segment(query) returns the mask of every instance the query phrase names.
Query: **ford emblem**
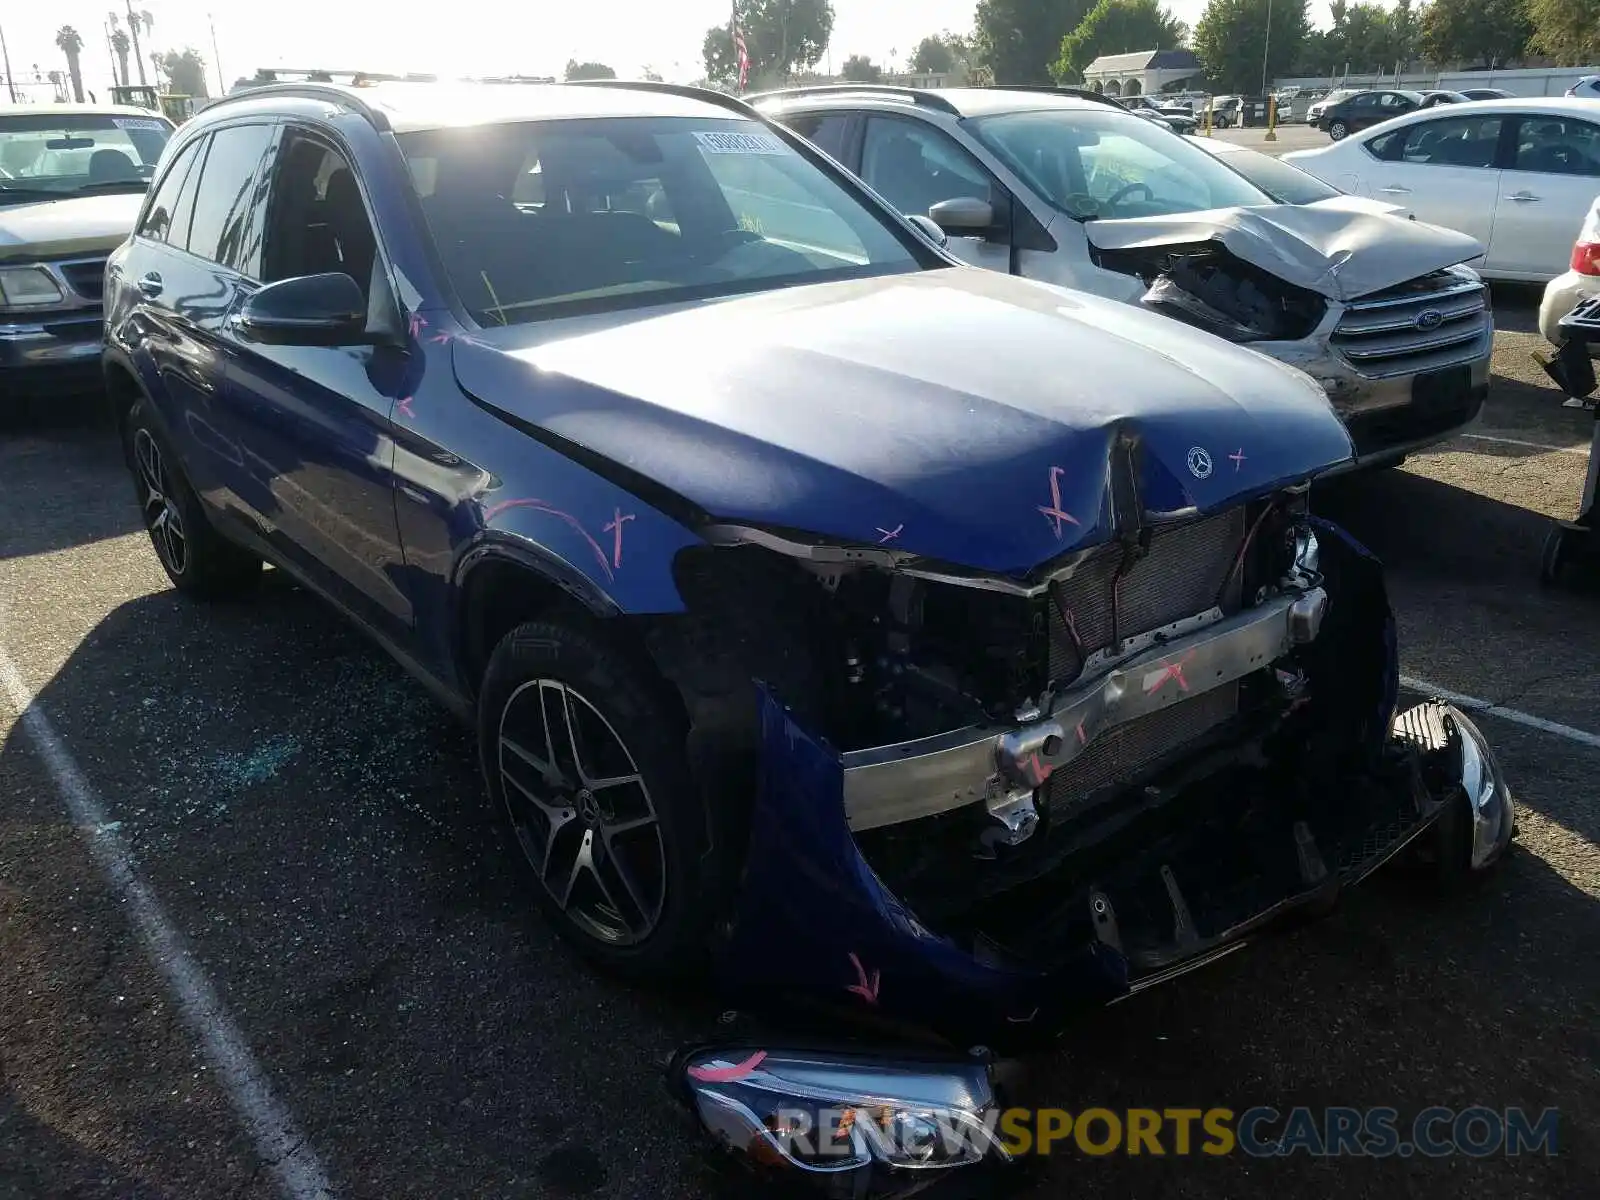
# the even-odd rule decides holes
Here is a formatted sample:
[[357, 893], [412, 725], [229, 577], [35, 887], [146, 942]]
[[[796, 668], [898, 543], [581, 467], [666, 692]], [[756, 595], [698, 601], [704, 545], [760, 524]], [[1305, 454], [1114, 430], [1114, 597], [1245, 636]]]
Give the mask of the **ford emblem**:
[[1444, 314], [1438, 309], [1429, 308], [1423, 310], [1417, 314], [1414, 320], [1415, 328], [1421, 331], [1428, 331], [1438, 328], [1444, 320]]

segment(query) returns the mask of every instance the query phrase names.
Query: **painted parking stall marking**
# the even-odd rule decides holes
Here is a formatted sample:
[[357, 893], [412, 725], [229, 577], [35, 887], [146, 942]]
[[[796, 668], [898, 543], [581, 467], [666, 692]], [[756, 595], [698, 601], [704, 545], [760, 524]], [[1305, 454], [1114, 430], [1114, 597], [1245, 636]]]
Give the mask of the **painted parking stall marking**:
[[267, 1166], [285, 1200], [333, 1200], [334, 1194], [314, 1149], [274, 1093], [266, 1075], [205, 974], [186, 947], [155, 894], [138, 873], [126, 841], [107, 818], [104, 806], [34, 697], [5, 647], [4, 624], [0, 621], [0, 689], [18, 715], [19, 726], [39, 752], [76, 826], [116, 897], [121, 901], [147, 956], [166, 981], [189, 1028], [199, 1042], [263, 1163]]

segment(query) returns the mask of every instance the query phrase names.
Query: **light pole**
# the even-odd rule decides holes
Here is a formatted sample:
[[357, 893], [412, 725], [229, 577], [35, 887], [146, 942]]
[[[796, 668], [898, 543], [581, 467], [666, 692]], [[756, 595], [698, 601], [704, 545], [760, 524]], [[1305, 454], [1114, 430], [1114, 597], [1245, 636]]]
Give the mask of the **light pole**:
[[1267, 92], [1268, 61], [1270, 49], [1270, 27], [1272, 12], [1272, 0], [1267, 0], [1267, 10], [1264, 43], [1261, 94], [1266, 96]]
[[227, 87], [222, 69], [218, 47], [213, 16], [208, 12], [208, 22], [213, 48], [213, 58], [219, 82], [219, 96], [225, 96], [227, 92]]
[[10, 100], [14, 104], [19, 102], [9, 60], [9, 52], [4, 38], [3, 29], [0, 29], [0, 62], [3, 66]]

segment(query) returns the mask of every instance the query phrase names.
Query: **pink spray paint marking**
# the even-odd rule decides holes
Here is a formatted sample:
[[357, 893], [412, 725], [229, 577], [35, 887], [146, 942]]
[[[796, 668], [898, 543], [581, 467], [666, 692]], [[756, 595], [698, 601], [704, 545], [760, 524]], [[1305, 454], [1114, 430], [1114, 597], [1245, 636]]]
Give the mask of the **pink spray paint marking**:
[[1080, 719], [1076, 726], [1076, 735], [1080, 745], [1086, 745], [1088, 740], [1086, 735], [1084, 719]]
[[510, 499], [487, 507], [484, 511], [484, 519], [486, 523], [492, 522], [501, 513], [514, 508], [525, 508], [555, 516], [564, 522], [582, 537], [589, 546], [608, 581], [614, 580], [612, 564], [598, 543], [575, 517], [538, 499]]
[[442, 331], [429, 338], [429, 342], [433, 344], [443, 344], [448, 343], [453, 340], [453, 335], [447, 331]]
[[615, 569], [620, 569], [621, 561], [623, 534], [623, 526], [625, 522], [635, 520], [635, 514], [624, 515], [620, 512], [620, 508], [614, 508], [614, 519], [602, 526], [602, 532], [614, 532], [614, 543], [612, 565]]
[[738, 1081], [750, 1077], [768, 1055], [766, 1051], [757, 1051], [744, 1061], [725, 1068], [705, 1067], [691, 1067], [687, 1069], [687, 1074], [698, 1081], [712, 1083], [724, 1083]]
[[877, 532], [883, 535], [879, 540], [879, 544], [884, 544], [897, 539], [903, 530], [903, 522], [891, 530], [881, 527], [876, 527]]
[[413, 313], [410, 318], [409, 323], [409, 328], [410, 336], [414, 339], [420, 340], [422, 331], [428, 327], [428, 323], [424, 317], [419, 313]]
[[408, 396], [397, 401], [397, 409], [400, 414], [408, 419], [414, 419], [415, 414], [412, 408], [413, 397]]
[[856, 984], [848, 985], [846, 990], [862, 997], [868, 1004], [877, 1005], [880, 982], [880, 972], [875, 969], [869, 980], [856, 953], [850, 951], [849, 958], [856, 972], [858, 981]]
[[1143, 691], [1148, 695], [1158, 690], [1169, 680], [1175, 681], [1181, 691], [1188, 692], [1188, 686], [1183, 674], [1183, 664], [1194, 656], [1195, 651], [1191, 650], [1177, 661], [1162, 666], [1146, 674], [1144, 678]]
[[1235, 453], [1228, 456], [1230, 460], [1235, 463], [1235, 472], [1238, 473], [1242, 466], [1242, 463], [1247, 460], [1240, 447]]
[[1065, 473], [1063, 468], [1052, 466], [1050, 470], [1049, 485], [1051, 496], [1051, 506], [1038, 506], [1038, 511], [1052, 523], [1055, 535], [1058, 540], [1062, 537], [1063, 522], [1077, 527], [1081, 523], [1073, 516], [1062, 509], [1059, 480]]

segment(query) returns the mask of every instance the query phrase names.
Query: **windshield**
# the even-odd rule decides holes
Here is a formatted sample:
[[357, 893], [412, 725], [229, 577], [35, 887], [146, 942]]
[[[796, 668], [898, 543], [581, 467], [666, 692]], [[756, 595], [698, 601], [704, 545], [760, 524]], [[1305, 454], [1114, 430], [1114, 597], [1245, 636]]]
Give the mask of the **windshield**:
[[760, 124], [744, 120], [639, 117], [513, 124], [410, 133], [400, 139], [420, 201], [453, 287], [478, 324], [508, 324], [577, 311], [605, 310], [918, 269], [937, 260], [919, 258], [914, 233], [898, 231], [888, 219]]
[[1222, 207], [1264, 205], [1273, 200], [1202, 149], [1162, 127], [1129, 115], [1097, 110], [1055, 109], [990, 116], [969, 123], [976, 137], [1053, 206], [1080, 220], [1161, 216]]
[[1248, 150], [1219, 153], [1218, 158], [1272, 198], [1282, 203], [1297, 205], [1309, 204], [1339, 196], [1342, 192], [1301, 169], [1274, 157]]
[[174, 127], [163, 118], [126, 116], [112, 113], [0, 115], [0, 203], [32, 201], [79, 193], [145, 190]]

